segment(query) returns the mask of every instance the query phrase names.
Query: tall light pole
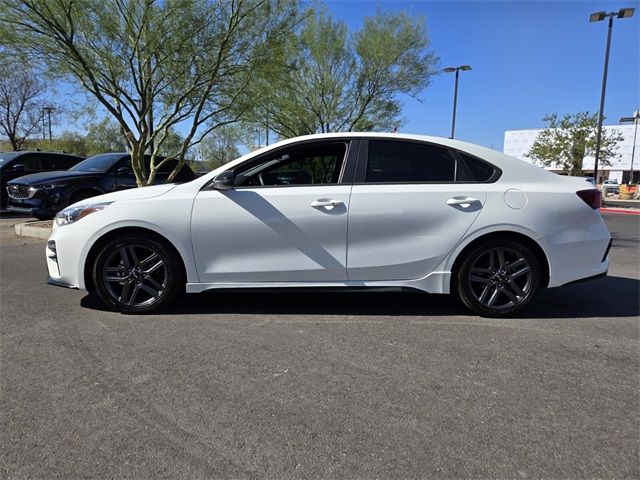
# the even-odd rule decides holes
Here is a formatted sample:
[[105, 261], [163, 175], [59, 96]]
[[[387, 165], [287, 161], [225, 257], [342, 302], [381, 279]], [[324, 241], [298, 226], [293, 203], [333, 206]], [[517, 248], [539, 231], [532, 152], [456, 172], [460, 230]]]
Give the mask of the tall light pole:
[[52, 134], [51, 117], [51, 113], [56, 109], [50, 106], [45, 106], [43, 110], [47, 113], [48, 119], [48, 123], [49, 143], [49, 147], [51, 150], [52, 146]]
[[452, 125], [450, 138], [453, 139], [455, 131], [456, 112], [457, 106], [457, 97], [459, 77], [459, 70], [467, 71], [472, 69], [469, 65], [462, 65], [455, 67], [446, 67], [443, 71], [448, 73], [455, 72], [455, 80], [454, 95], [453, 106]]
[[604, 108], [606, 87], [612, 30], [614, 17], [621, 18], [629, 18], [634, 15], [635, 8], [623, 8], [616, 12], [608, 12], [602, 11], [591, 14], [589, 22], [598, 22], [608, 18], [608, 29], [604, 68], [601, 93], [596, 144], [594, 167], [594, 181], [598, 184], [598, 177], [597, 177], [600, 152], [602, 125], [604, 117]]
[[631, 160], [630, 169], [630, 177], [627, 183], [629, 185], [633, 183], [633, 177], [634, 177], [633, 173], [635, 150], [636, 141], [638, 126], [640, 119], [640, 110], [636, 110], [632, 117], [622, 117], [620, 120], [621, 123], [628, 123], [633, 122], [634, 126], [635, 126], [634, 131], [634, 136], [633, 140]]

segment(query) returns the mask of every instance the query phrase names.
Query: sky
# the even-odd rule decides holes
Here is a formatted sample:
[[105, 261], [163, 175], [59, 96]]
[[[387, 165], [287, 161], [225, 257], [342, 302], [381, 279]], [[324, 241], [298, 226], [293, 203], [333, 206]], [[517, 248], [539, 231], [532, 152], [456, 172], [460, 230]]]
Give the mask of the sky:
[[[364, 19], [378, 11], [399, 11], [425, 16], [431, 50], [440, 58], [440, 68], [469, 64], [473, 70], [460, 73], [456, 127], [456, 138], [503, 151], [504, 130], [543, 128], [545, 115], [553, 113], [564, 114], [582, 111], [597, 112], [599, 106], [607, 31], [607, 21], [589, 23], [589, 14], [599, 11], [616, 11], [623, 7], [632, 7], [637, 9], [632, 18], [614, 20], [605, 106], [605, 125], [617, 124], [620, 117], [632, 115], [640, 106], [640, 0], [566, 1], [510, 0], [498, 1], [472, 0], [463, 1], [335, 0], [325, 0], [326, 9], [337, 19], [344, 20], [353, 32], [361, 28]], [[440, 72], [419, 96], [421, 102], [403, 95], [405, 122], [399, 132], [449, 137], [450, 135], [455, 74]], [[60, 93], [61, 98], [75, 98], [77, 91], [66, 84]], [[68, 126], [58, 126], [55, 130], [65, 130]]]
[[[599, 11], [616, 11], [624, 6], [637, 9], [632, 18], [614, 20], [605, 106], [605, 124], [617, 124], [620, 117], [632, 115], [640, 106], [640, 1], [628, 1], [401, 1], [336, 0], [325, 2], [330, 13], [336, 18], [346, 21], [352, 31], [359, 29], [365, 17], [376, 13], [377, 9], [388, 11], [401, 11], [425, 16], [432, 49], [439, 58], [441, 68], [469, 64], [473, 70], [460, 73], [455, 137], [502, 151], [505, 130], [539, 128], [544, 127], [543, 116], [554, 112], [561, 114], [583, 111], [596, 112], [599, 106], [607, 31], [607, 21], [589, 23], [589, 14]], [[440, 73], [420, 95], [422, 102], [403, 96], [405, 124], [399, 132], [443, 136], [450, 136], [454, 81], [455, 74]]]

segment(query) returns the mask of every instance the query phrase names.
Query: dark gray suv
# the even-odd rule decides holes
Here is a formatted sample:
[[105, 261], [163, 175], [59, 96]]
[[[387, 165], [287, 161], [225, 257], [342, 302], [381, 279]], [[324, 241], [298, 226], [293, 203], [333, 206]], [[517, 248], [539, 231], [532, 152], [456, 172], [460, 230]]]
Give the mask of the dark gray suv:
[[0, 153], [0, 209], [6, 209], [8, 196], [7, 193], [7, 182], [25, 175], [30, 174], [59, 170], [67, 170], [85, 158], [84, 157], [60, 152], [50, 152], [34, 150], [26, 150], [24, 151], [6, 152]]

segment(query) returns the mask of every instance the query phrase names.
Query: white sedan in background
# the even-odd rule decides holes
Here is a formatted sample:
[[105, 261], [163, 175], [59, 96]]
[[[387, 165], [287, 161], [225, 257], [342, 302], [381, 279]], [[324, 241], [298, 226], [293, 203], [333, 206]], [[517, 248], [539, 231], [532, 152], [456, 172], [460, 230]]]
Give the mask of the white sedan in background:
[[251, 153], [189, 183], [160, 185], [113, 193], [81, 201], [58, 214], [46, 251], [51, 284], [94, 291], [106, 305], [125, 313], [143, 313], [166, 307], [182, 292], [195, 293], [211, 289], [273, 287], [392, 287], [416, 289], [431, 293], [454, 293], [471, 311], [484, 316], [509, 316], [530, 302], [537, 290], [606, 274], [611, 238], [598, 210], [602, 194], [579, 179], [563, 177], [486, 148], [454, 140], [398, 134], [344, 133], [306, 136], [287, 140]]

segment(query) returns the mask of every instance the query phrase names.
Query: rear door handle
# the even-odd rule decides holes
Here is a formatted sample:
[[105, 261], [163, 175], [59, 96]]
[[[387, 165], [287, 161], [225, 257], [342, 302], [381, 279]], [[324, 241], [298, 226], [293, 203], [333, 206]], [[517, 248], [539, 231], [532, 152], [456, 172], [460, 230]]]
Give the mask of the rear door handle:
[[450, 198], [446, 202], [446, 204], [452, 206], [460, 206], [464, 208], [469, 208], [473, 204], [481, 203], [478, 199], [471, 197], [464, 197], [459, 196]]
[[324, 207], [331, 208], [343, 205], [343, 202], [338, 200], [333, 200], [329, 199], [327, 200], [323, 199], [319, 199], [311, 202], [309, 207], [316, 208], [322, 208]]

